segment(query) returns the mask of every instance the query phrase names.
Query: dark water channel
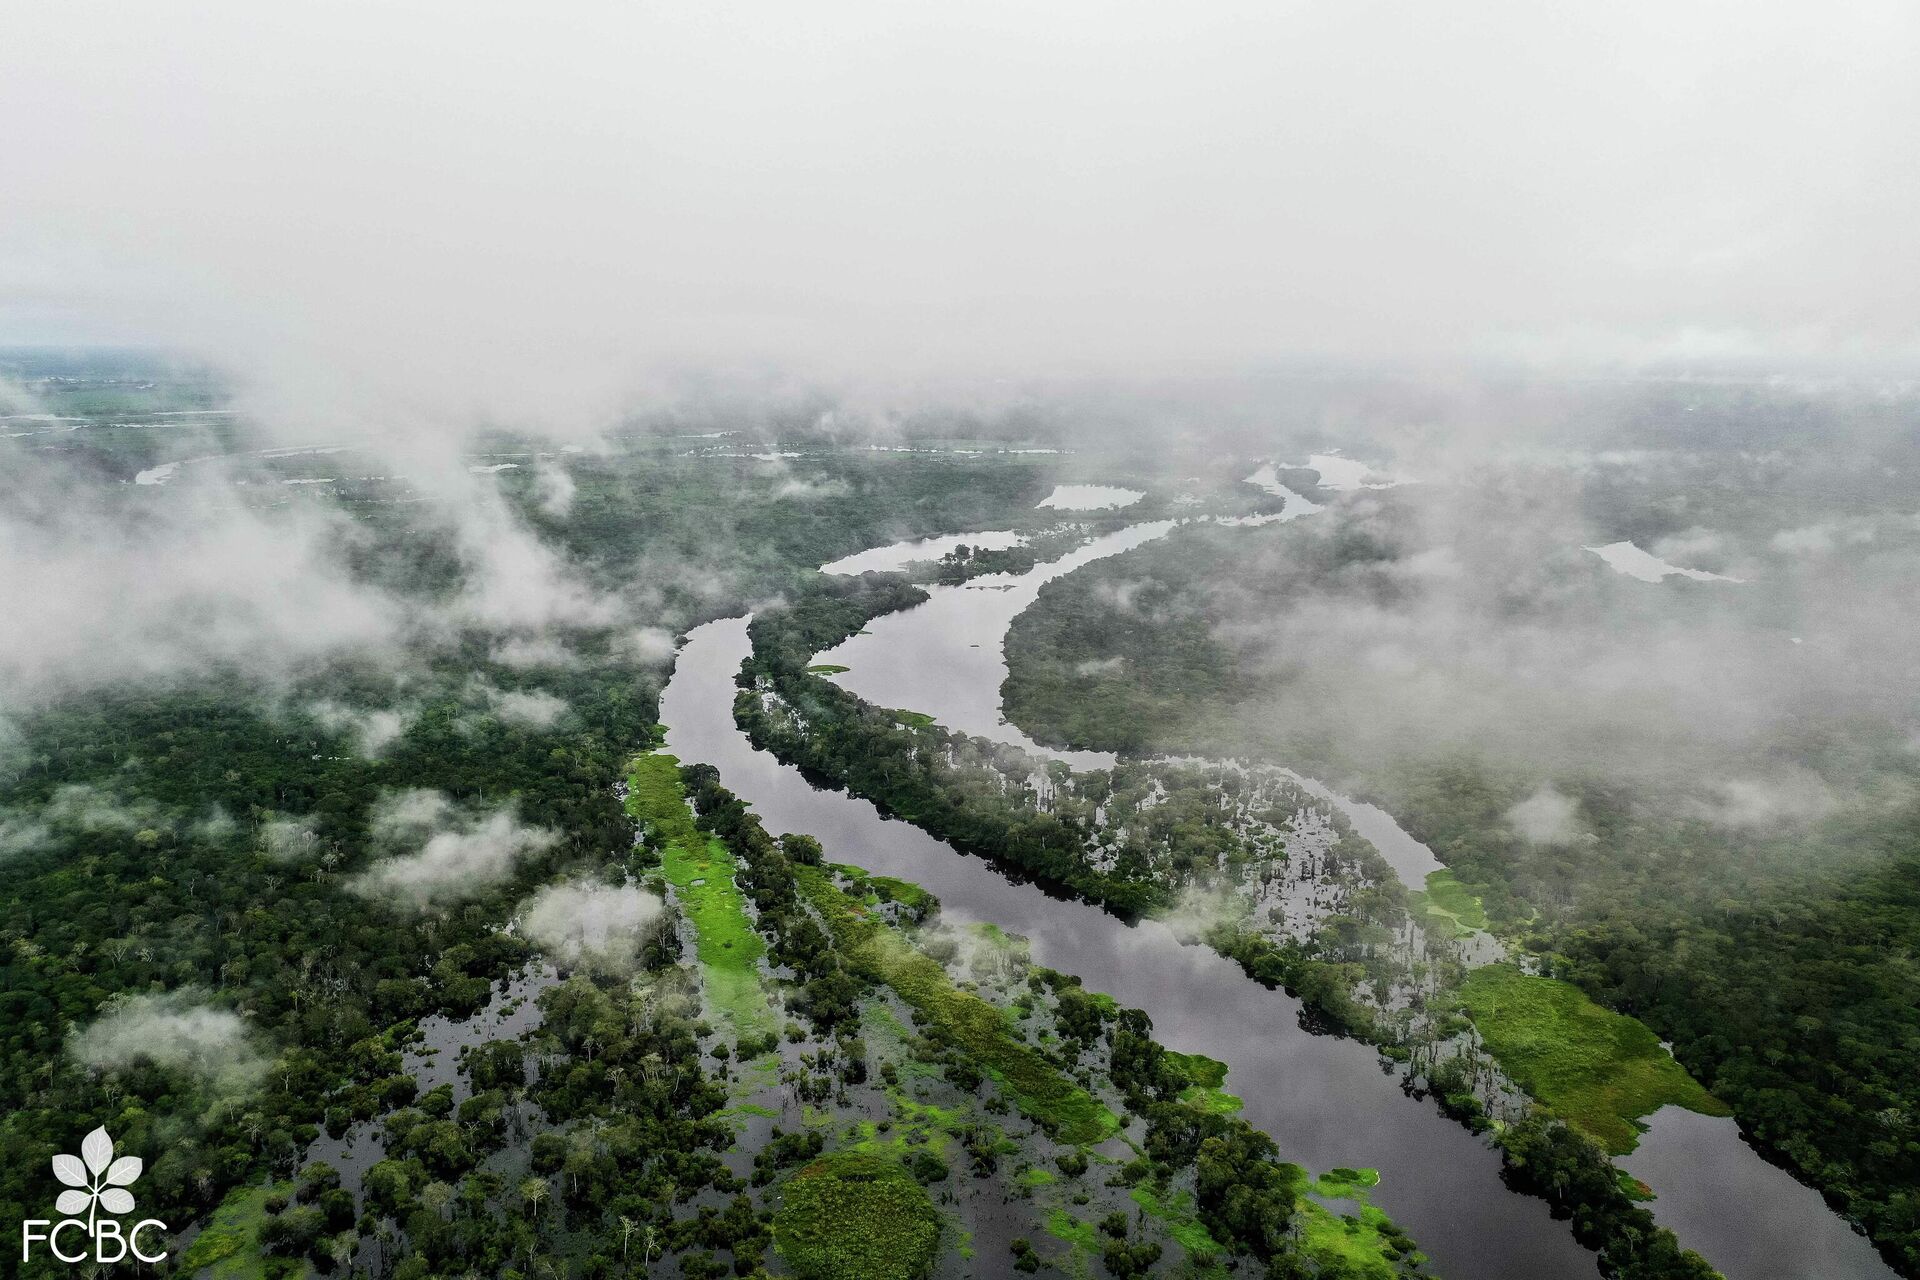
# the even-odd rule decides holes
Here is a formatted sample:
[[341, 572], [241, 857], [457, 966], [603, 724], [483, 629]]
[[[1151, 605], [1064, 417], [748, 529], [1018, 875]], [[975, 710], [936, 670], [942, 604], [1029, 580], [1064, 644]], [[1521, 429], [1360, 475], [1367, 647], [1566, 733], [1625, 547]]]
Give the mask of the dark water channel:
[[1149, 1013], [1159, 1039], [1177, 1050], [1206, 1053], [1229, 1063], [1228, 1088], [1246, 1100], [1246, 1119], [1275, 1138], [1285, 1156], [1318, 1172], [1339, 1165], [1376, 1167], [1383, 1177], [1373, 1198], [1415, 1236], [1439, 1273], [1457, 1280], [1540, 1280], [1597, 1275], [1595, 1263], [1540, 1202], [1505, 1190], [1496, 1153], [1424, 1102], [1407, 1097], [1370, 1048], [1300, 1030], [1298, 1002], [1247, 979], [1237, 966], [1203, 948], [1181, 945], [1165, 927], [1149, 922], [1129, 926], [1091, 905], [1051, 897], [1035, 886], [1017, 883], [902, 821], [887, 820], [869, 803], [836, 791], [817, 790], [796, 770], [752, 748], [731, 720], [733, 680], [748, 650], [745, 619], [730, 619], [697, 628], [681, 651], [661, 706], [670, 748], [684, 761], [712, 763], [732, 790], [752, 803], [771, 832], [807, 832], [822, 840], [831, 858], [918, 882], [940, 897], [947, 918], [957, 923], [986, 920], [1030, 938], [1035, 962], [1076, 974], [1088, 985]]

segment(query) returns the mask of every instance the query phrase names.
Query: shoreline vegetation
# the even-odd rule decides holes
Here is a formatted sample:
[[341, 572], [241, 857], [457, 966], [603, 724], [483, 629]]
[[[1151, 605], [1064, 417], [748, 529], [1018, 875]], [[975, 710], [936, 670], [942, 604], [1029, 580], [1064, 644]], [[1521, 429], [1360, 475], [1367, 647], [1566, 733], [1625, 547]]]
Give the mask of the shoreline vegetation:
[[[1493, 762], [1456, 749], [1365, 760], [1344, 755], [1327, 727], [1235, 716], [1234, 702], [1263, 706], [1265, 667], [1229, 640], [1249, 599], [1283, 611], [1296, 599], [1335, 604], [1422, 548], [1387, 497], [1368, 530], [1279, 526], [1231, 543], [1220, 531], [1195, 526], [1049, 583], [1007, 634], [1006, 716], [1040, 743], [1078, 749], [1285, 757], [1386, 809], [1435, 853], [1464, 891], [1427, 885], [1426, 911], [1466, 911], [1542, 971], [1571, 983], [1597, 1004], [1645, 1023], [1698, 1082], [1733, 1112], [1745, 1140], [1859, 1227], [1901, 1274], [1920, 1275], [1919, 1000], [1906, 956], [1920, 948], [1920, 820], [1904, 777], [1883, 778], [1879, 801], [1821, 822], [1718, 827], [1697, 817], [1697, 802], [1568, 767]], [[1593, 839], [1575, 849], [1520, 839], [1505, 815], [1543, 788], [1576, 803]], [[1835, 764], [1829, 739], [1808, 730], [1765, 745], [1766, 753], [1810, 770]], [[1869, 748], [1838, 759], [1845, 772], [1868, 766], [1911, 772], [1910, 751], [1877, 760]], [[1137, 607], [1117, 612], [1112, 593], [1125, 586]]]
[[[1203, 929], [1199, 937], [1266, 985], [1284, 987], [1303, 1002], [1319, 1029], [1366, 1040], [1409, 1071], [1408, 1088], [1433, 1095], [1443, 1111], [1478, 1131], [1491, 1132], [1505, 1159], [1509, 1184], [1548, 1200], [1612, 1277], [1705, 1277], [1713, 1270], [1654, 1221], [1626, 1190], [1604, 1147], [1672, 1094], [1718, 1108], [1709, 1095], [1669, 1085], [1665, 1090], [1607, 1093], [1606, 1073], [1636, 1057], [1596, 1057], [1550, 1075], [1522, 1055], [1529, 1077], [1574, 1106], [1559, 1115], [1549, 1096], [1513, 1115], [1490, 1116], [1484, 1099], [1493, 1045], [1474, 1034], [1460, 987], [1467, 968], [1444, 942], [1473, 915], [1477, 901], [1458, 881], [1436, 880], [1414, 904], [1443, 913], [1451, 927], [1419, 945], [1419, 963], [1441, 975], [1418, 979], [1406, 946], [1408, 896], [1382, 864], [1363, 872], [1342, 913], [1305, 942], [1224, 918]], [[1047, 776], [1050, 794], [1073, 788], [1071, 772], [929, 723], [907, 723], [807, 670], [813, 657], [876, 617], [921, 602], [925, 593], [898, 576], [871, 574], [857, 580], [818, 580], [780, 609], [762, 612], [748, 628], [754, 649], [741, 673], [735, 716], [755, 744], [1002, 868], [1051, 881], [1126, 918], [1172, 907], [1184, 873], [1180, 863], [1108, 858], [1088, 824], [1049, 810], [1027, 780]], [[1510, 1052], [1530, 1044], [1545, 1010], [1582, 1036], [1613, 1027], [1607, 1014], [1574, 992], [1579, 1004], [1516, 1001], [1520, 1013], [1495, 1023]], [[1361, 868], [1379, 855], [1328, 815], [1337, 839], [1365, 846], [1349, 855]], [[1257, 865], [1273, 851], [1257, 847], [1230, 854]], [[1171, 766], [1159, 786], [1180, 785]], [[1515, 970], [1522, 983], [1549, 982]]]

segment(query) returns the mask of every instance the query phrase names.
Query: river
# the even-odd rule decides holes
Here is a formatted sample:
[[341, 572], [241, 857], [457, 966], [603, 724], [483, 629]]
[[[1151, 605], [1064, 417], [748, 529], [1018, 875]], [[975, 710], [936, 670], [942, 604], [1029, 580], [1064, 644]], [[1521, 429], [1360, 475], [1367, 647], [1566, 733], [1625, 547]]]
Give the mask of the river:
[[1246, 978], [1237, 965], [1204, 948], [1182, 945], [1165, 927], [1149, 921], [1129, 926], [1095, 906], [1051, 896], [1034, 885], [1018, 883], [904, 822], [886, 819], [868, 802], [810, 785], [796, 770], [753, 748], [731, 721], [734, 678], [748, 651], [745, 618], [708, 623], [690, 633], [661, 702], [669, 748], [683, 760], [717, 766], [727, 786], [754, 806], [770, 832], [802, 831], [820, 838], [830, 858], [914, 881], [936, 894], [953, 923], [987, 921], [1030, 938], [1035, 962], [1081, 976], [1087, 986], [1147, 1012], [1163, 1044], [1225, 1060], [1230, 1070], [1227, 1087], [1246, 1101], [1245, 1118], [1274, 1138], [1285, 1157], [1319, 1171], [1341, 1165], [1377, 1167], [1383, 1178], [1373, 1197], [1428, 1251], [1437, 1273], [1458, 1280], [1546, 1280], [1597, 1275], [1596, 1263], [1539, 1201], [1507, 1191], [1500, 1180], [1498, 1155], [1431, 1105], [1406, 1096], [1372, 1049], [1351, 1041], [1309, 1034], [1298, 1027], [1299, 1002]]
[[[731, 720], [734, 678], [748, 653], [745, 618], [710, 623], [691, 632], [661, 700], [670, 750], [717, 767], [730, 788], [754, 805], [771, 832], [804, 831], [821, 839], [830, 857], [914, 881], [935, 893], [954, 922], [988, 921], [1031, 938], [1034, 958], [1150, 1014], [1158, 1037], [1174, 1049], [1208, 1054], [1229, 1063], [1228, 1089], [1246, 1100], [1245, 1118], [1275, 1139], [1285, 1157], [1319, 1171], [1339, 1165], [1376, 1167], [1383, 1177], [1374, 1199], [1412, 1233], [1444, 1277], [1529, 1280], [1597, 1275], [1596, 1263], [1539, 1201], [1505, 1189], [1496, 1153], [1425, 1101], [1409, 1098], [1370, 1047], [1301, 1030], [1298, 1002], [1248, 979], [1233, 962], [1179, 940], [1153, 921], [1129, 925], [1092, 906], [1022, 883], [843, 792], [816, 789], [796, 770], [753, 748]], [[1006, 629], [1048, 580], [1169, 533], [1176, 521], [1154, 521], [1122, 527], [1026, 574], [990, 576], [931, 589], [927, 603], [883, 618], [817, 660], [851, 668], [839, 681], [870, 702], [928, 713], [949, 728], [1006, 742], [1083, 769], [1112, 763], [1108, 753], [1044, 750], [1003, 718], [1000, 701]], [[1662, 1112], [1626, 1167], [1664, 1194], [1650, 1205], [1655, 1217], [1735, 1280], [1895, 1280], [1868, 1243], [1818, 1198], [1740, 1142], [1730, 1121], [1701, 1136], [1690, 1114]], [[1325, 792], [1413, 886], [1439, 863], [1380, 810]], [[896, 559], [891, 549], [875, 549], [875, 560]]]

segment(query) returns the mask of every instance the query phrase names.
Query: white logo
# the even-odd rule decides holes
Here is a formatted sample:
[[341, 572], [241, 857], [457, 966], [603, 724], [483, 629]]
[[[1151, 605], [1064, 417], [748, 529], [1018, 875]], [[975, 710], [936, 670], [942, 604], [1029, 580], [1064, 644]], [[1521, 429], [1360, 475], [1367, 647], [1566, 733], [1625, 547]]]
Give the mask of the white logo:
[[[64, 1218], [55, 1225], [51, 1220], [26, 1220], [22, 1228], [22, 1263], [30, 1260], [33, 1244], [44, 1241], [58, 1260], [72, 1264], [87, 1261], [114, 1263], [123, 1260], [130, 1250], [141, 1262], [154, 1263], [165, 1260], [165, 1251], [149, 1254], [141, 1246], [141, 1234], [151, 1228], [166, 1232], [165, 1224], [156, 1219], [143, 1219], [124, 1235], [117, 1216], [134, 1212], [135, 1198], [127, 1188], [140, 1177], [144, 1165], [138, 1157], [126, 1156], [114, 1159], [114, 1143], [104, 1127], [97, 1127], [83, 1138], [80, 1157], [62, 1154], [54, 1156], [50, 1164], [55, 1177], [69, 1189], [60, 1193], [55, 1208]], [[62, 1243], [63, 1235], [79, 1231], [91, 1245], [82, 1244], [78, 1253], [69, 1253]]]

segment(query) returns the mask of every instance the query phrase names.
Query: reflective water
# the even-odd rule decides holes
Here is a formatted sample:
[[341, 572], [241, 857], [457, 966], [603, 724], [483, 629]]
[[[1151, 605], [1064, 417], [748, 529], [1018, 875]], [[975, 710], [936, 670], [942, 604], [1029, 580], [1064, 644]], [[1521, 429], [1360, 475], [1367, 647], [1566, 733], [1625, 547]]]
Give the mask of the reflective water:
[[1650, 1127], [1635, 1151], [1616, 1162], [1659, 1193], [1647, 1207], [1686, 1244], [1697, 1249], [1731, 1280], [1762, 1280], [1819, 1277], [1823, 1280], [1894, 1280], [1895, 1274], [1864, 1237], [1828, 1208], [1818, 1193], [1760, 1157], [1741, 1137], [1735, 1120], [1666, 1107], [1645, 1121]]
[[[1301, 1031], [1298, 1002], [1247, 979], [1237, 966], [1204, 948], [1184, 946], [1164, 927], [1151, 922], [1130, 926], [1090, 905], [1051, 896], [1036, 886], [1023, 884], [844, 793], [814, 789], [797, 771], [752, 748], [731, 721], [732, 682], [748, 650], [744, 619], [728, 619], [692, 631], [661, 701], [669, 748], [686, 761], [704, 761], [719, 768], [728, 786], [754, 805], [771, 832], [800, 831], [820, 837], [832, 857], [919, 882], [941, 898], [946, 916], [956, 922], [988, 921], [1030, 937], [1036, 962], [1080, 975], [1089, 986], [1149, 1012], [1159, 1038], [1175, 1049], [1213, 1054], [1231, 1067], [1227, 1087], [1246, 1100], [1245, 1118], [1274, 1137], [1286, 1157], [1319, 1170], [1341, 1165], [1378, 1167], [1383, 1181], [1373, 1198], [1414, 1234], [1444, 1277], [1513, 1280], [1596, 1276], [1595, 1262], [1538, 1201], [1505, 1190], [1496, 1154], [1428, 1103], [1407, 1097], [1373, 1051], [1356, 1043]], [[953, 675], [931, 662], [922, 668], [924, 681], [946, 684]]]

